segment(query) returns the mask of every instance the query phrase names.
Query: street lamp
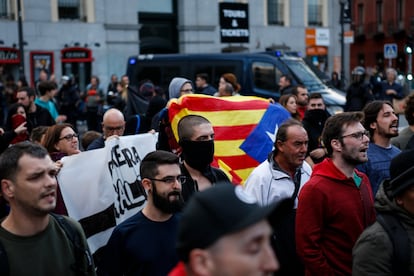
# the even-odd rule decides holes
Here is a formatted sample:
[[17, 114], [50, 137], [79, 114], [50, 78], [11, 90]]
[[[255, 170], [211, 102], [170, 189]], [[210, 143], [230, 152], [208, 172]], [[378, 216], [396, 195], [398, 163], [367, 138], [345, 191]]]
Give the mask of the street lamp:
[[18, 21], [18, 30], [19, 50], [20, 60], [19, 73], [20, 77], [23, 77], [24, 75], [25, 70], [24, 67], [24, 51], [23, 32], [22, 20], [21, 1], [23, 0], [17, 0]]
[[345, 61], [344, 56], [344, 26], [345, 22], [344, 15], [344, 9], [345, 5], [347, 2], [347, 0], [339, 0], [340, 8], [340, 19], [341, 31], [340, 35], [341, 55], [341, 68], [340, 72], [341, 84], [341, 88], [344, 88], [345, 84], [344, 79], [345, 81], [345, 69], [344, 65]]

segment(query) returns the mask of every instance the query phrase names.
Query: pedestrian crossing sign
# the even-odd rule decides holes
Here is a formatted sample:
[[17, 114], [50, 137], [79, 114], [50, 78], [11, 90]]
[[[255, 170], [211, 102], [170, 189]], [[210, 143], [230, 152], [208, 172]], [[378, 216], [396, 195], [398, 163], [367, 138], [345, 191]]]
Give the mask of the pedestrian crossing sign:
[[397, 44], [393, 43], [391, 44], [384, 44], [384, 58], [389, 59], [393, 59], [397, 58], [398, 51]]

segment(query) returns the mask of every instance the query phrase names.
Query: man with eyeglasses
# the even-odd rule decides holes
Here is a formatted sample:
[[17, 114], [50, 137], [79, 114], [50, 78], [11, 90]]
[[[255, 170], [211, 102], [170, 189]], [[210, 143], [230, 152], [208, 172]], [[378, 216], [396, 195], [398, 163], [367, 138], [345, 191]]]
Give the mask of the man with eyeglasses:
[[222, 183], [231, 184], [231, 183], [226, 174], [218, 168], [212, 167], [211, 164], [213, 162], [214, 150], [214, 131], [211, 123], [204, 117], [197, 115], [187, 115], [180, 120], [177, 127], [178, 129], [179, 145], [181, 146], [182, 152], [180, 156], [183, 161], [181, 168], [183, 174], [187, 176], [188, 179], [183, 186], [183, 197], [186, 203], [193, 193], [204, 190], [218, 183]]
[[326, 155], [326, 151], [323, 146], [321, 142], [321, 136], [326, 120], [331, 116], [326, 110], [324, 101], [320, 93], [312, 93], [309, 97], [309, 101], [307, 107], [302, 123], [308, 134], [309, 140], [308, 148], [307, 157], [306, 161], [311, 165], [319, 163], [324, 159]]
[[369, 141], [369, 135], [361, 123], [364, 114], [360, 112], [345, 112], [330, 117], [326, 122], [322, 135], [323, 141], [329, 156], [320, 163], [315, 165], [310, 179], [302, 189], [299, 198], [296, 219], [296, 237], [297, 253], [302, 259], [305, 269], [306, 275], [352, 275], [352, 249], [361, 232], [375, 221], [375, 213], [371, 188], [368, 178], [365, 174], [356, 170], [356, 166], [368, 160], [367, 153]]
[[381, 183], [386, 179], [390, 179], [390, 173], [389, 168], [391, 160], [401, 152], [401, 150], [391, 144], [391, 138], [398, 136], [398, 129], [399, 121], [398, 117], [395, 113], [391, 103], [387, 101], [381, 101], [377, 100], [366, 105], [363, 111], [365, 116], [364, 121], [364, 127], [369, 131], [371, 139], [368, 151], [368, 161], [362, 165], [358, 166], [358, 169], [366, 174], [369, 178], [371, 184], [373, 195], [375, 196]]
[[105, 147], [105, 140], [115, 138], [123, 135], [125, 130], [125, 121], [124, 116], [122, 112], [115, 108], [111, 108], [104, 113], [102, 125], [103, 135], [93, 140], [86, 150], [91, 150]]
[[102, 259], [98, 266], [98, 275], [166, 275], [178, 263], [178, 257], [175, 247], [179, 217], [176, 212], [180, 211], [183, 205], [183, 200], [181, 194], [181, 187], [187, 178], [181, 174], [178, 155], [165, 151], [154, 151], [145, 156], [140, 165], [141, 183], [147, 194], [147, 202], [144, 208], [133, 216], [117, 226], [114, 230], [104, 250]]

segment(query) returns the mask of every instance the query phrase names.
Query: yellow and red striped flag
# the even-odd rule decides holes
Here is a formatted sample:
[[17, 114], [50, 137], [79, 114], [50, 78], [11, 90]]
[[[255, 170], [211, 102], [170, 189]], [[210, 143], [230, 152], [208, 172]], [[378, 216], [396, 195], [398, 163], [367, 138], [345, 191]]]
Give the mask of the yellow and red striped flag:
[[214, 97], [196, 94], [192, 94], [170, 101], [168, 109], [169, 118], [175, 138], [178, 140], [177, 127], [179, 120], [185, 116], [190, 114], [194, 114], [202, 116], [206, 118], [212, 123], [215, 133], [215, 160], [218, 166], [229, 175], [234, 183], [243, 183], [247, 178], [253, 169], [266, 159], [272, 149], [276, 133], [279, 125], [291, 116], [283, 107], [278, 104], [272, 104], [267, 100], [262, 98], [246, 96], [220, 97]]

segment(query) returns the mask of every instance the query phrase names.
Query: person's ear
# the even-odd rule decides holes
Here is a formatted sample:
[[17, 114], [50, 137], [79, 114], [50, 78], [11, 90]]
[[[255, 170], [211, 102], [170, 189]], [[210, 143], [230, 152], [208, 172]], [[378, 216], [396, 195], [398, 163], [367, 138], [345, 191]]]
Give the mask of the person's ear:
[[404, 203], [402, 199], [401, 195], [395, 197], [395, 202], [396, 200], [397, 205], [402, 206], [403, 206], [403, 202]]
[[14, 192], [15, 188], [14, 185], [11, 180], [6, 179], [2, 179], [4, 180], [1, 180], [1, 193], [7, 198], [12, 198], [14, 196]]
[[279, 152], [283, 152], [283, 147], [282, 149], [283, 143], [281, 140], [277, 140], [276, 142], [276, 146]]
[[211, 275], [211, 271], [213, 266], [213, 261], [212, 261], [210, 253], [206, 250], [200, 249], [193, 249], [189, 254], [189, 258], [188, 265], [190, 269], [190, 271], [194, 272], [195, 275], [199, 275], [204, 276]]
[[331, 146], [333, 150], [333, 152], [338, 151], [336, 152], [341, 152], [342, 150], [342, 144], [339, 139], [332, 139], [331, 142]]
[[374, 130], [377, 128], [377, 122], [373, 122], [370, 124], [370, 128]]
[[152, 181], [151, 180], [147, 178], [143, 178], [141, 181], [142, 186], [146, 191], [150, 191], [152, 187], [151, 186]]

